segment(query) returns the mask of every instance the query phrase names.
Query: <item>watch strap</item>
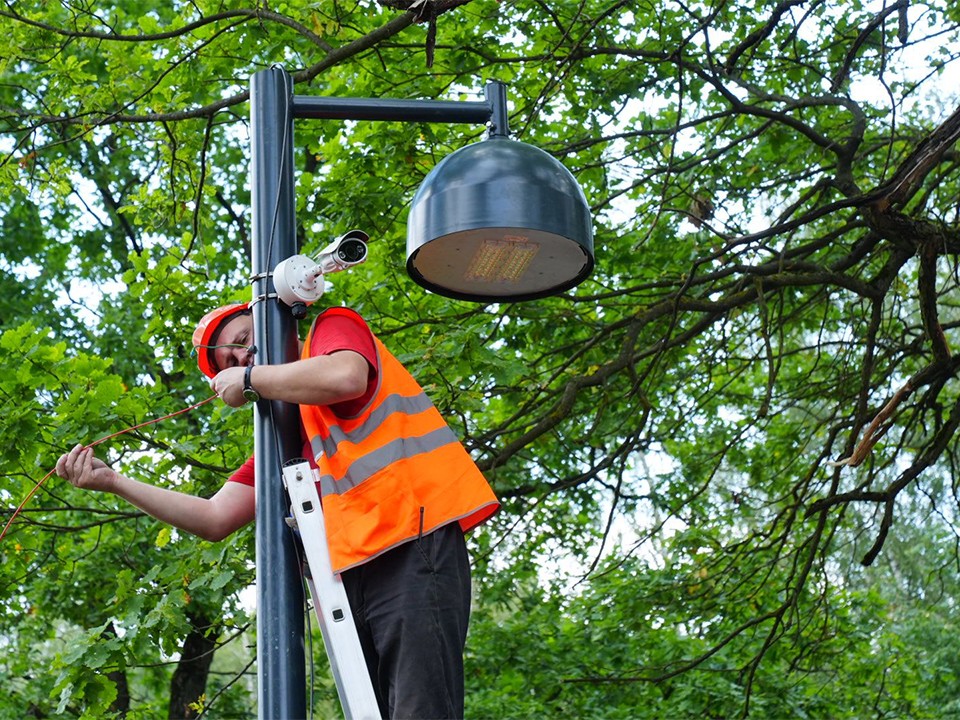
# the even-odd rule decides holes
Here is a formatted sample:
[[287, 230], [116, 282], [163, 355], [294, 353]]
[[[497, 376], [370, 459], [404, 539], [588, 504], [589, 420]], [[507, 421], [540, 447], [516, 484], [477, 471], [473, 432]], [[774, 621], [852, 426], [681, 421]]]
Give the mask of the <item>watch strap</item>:
[[253, 365], [248, 365], [245, 370], [244, 377], [243, 394], [244, 398], [251, 402], [257, 402], [260, 398], [259, 394], [252, 386], [251, 377]]

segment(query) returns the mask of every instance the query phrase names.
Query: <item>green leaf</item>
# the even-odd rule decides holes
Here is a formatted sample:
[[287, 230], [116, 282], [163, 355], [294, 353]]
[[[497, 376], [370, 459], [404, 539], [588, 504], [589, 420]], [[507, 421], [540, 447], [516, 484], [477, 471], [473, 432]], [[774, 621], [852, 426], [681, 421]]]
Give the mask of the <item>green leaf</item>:
[[158, 532], [154, 543], [156, 547], [161, 548], [165, 547], [170, 542], [171, 536], [171, 529], [168, 527], [162, 527]]

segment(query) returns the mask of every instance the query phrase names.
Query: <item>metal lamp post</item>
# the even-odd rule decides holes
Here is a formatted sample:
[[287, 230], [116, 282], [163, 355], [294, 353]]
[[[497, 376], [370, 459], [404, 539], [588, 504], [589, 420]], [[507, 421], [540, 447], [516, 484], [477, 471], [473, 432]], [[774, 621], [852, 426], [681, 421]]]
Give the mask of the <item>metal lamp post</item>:
[[[588, 276], [594, 264], [590, 214], [582, 192], [565, 167], [543, 151], [508, 138], [506, 91], [501, 83], [488, 83], [484, 102], [471, 102], [294, 96], [291, 76], [280, 68], [258, 71], [251, 79], [251, 158], [253, 318], [257, 365], [296, 361], [299, 355], [295, 320], [277, 299], [271, 272], [276, 263], [297, 253], [293, 161], [294, 118], [488, 124], [490, 138], [450, 154], [429, 174], [413, 200], [408, 227], [408, 273], [424, 288], [451, 297], [482, 302], [524, 300], [549, 295], [574, 286]], [[256, 404], [254, 416], [256, 492], [256, 555], [259, 717], [282, 720], [306, 717], [303, 599], [300, 564], [294, 540], [285, 522], [287, 502], [281, 478], [283, 465], [302, 456], [298, 408], [288, 403], [263, 400]]]

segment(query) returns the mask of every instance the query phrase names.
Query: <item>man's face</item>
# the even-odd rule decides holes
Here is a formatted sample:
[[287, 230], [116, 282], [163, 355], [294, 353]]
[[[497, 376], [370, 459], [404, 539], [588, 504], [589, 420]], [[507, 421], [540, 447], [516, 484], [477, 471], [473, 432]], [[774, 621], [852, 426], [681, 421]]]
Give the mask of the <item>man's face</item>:
[[213, 353], [213, 358], [218, 370], [221, 371], [232, 367], [252, 365], [254, 361], [254, 355], [251, 350], [252, 344], [253, 318], [251, 314], [238, 314], [228, 320], [222, 327], [216, 337], [215, 345], [217, 346]]

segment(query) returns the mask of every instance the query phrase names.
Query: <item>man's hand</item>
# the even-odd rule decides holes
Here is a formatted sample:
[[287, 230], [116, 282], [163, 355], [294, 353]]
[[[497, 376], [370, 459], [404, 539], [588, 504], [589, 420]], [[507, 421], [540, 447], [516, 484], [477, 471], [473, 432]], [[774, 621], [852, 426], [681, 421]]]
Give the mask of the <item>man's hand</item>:
[[224, 370], [218, 373], [210, 382], [211, 387], [224, 403], [232, 407], [240, 407], [248, 402], [243, 395], [244, 375], [246, 370], [245, 366], [236, 366]]
[[69, 452], [61, 456], [56, 465], [56, 471], [59, 476], [67, 480], [76, 487], [83, 489], [108, 492], [113, 491], [117, 482], [117, 473], [108, 465], [95, 457], [92, 448], [77, 445]]

